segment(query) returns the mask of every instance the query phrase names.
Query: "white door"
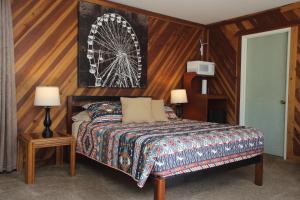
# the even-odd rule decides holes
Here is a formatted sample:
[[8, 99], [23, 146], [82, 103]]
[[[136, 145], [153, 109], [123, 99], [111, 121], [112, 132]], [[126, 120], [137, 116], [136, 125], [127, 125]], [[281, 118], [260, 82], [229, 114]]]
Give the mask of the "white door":
[[262, 131], [265, 137], [265, 153], [271, 154], [276, 156], [285, 157], [285, 148], [287, 95], [287, 81], [289, 49], [289, 45], [290, 29], [283, 29], [274, 31], [244, 36], [242, 39], [242, 58], [241, 81], [241, 102], [240, 123], [243, 125], [254, 127]]

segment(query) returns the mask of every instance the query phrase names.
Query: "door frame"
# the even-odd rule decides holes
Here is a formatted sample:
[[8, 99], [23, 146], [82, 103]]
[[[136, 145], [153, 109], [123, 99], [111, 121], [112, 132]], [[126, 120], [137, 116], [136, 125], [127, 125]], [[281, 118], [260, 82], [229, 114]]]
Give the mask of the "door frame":
[[267, 36], [282, 33], [288, 33], [287, 55], [286, 74], [286, 97], [285, 112], [284, 133], [284, 159], [288, 158], [287, 157], [287, 141], [288, 123], [288, 119], [289, 97], [289, 83], [290, 61], [290, 57], [291, 51], [290, 53], [291, 41], [291, 27], [287, 27], [289, 28], [285, 28], [279, 29], [263, 32], [246, 35], [242, 36], [241, 49], [241, 68], [240, 89], [240, 108], [239, 121], [240, 125], [245, 125], [245, 107], [246, 85], [246, 79], [247, 47], [248, 39]]

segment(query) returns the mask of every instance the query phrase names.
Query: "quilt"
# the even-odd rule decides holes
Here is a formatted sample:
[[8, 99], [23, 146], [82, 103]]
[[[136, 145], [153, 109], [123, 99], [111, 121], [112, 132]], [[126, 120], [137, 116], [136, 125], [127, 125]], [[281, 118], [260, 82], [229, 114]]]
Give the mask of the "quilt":
[[88, 157], [96, 161], [126, 173], [134, 179], [139, 187], [143, 187], [147, 179], [151, 174], [166, 177], [200, 170], [214, 167], [254, 157], [263, 153], [264, 141], [264, 136], [259, 130], [248, 127], [197, 121], [181, 119], [163, 122], [122, 124], [121, 122], [100, 123], [98, 122], [83, 122], [80, 126], [77, 137], [76, 152]]

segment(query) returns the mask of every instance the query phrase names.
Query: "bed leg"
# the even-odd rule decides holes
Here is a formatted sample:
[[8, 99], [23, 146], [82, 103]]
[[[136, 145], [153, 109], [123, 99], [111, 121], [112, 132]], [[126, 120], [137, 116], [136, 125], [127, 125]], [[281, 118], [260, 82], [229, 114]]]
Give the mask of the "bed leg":
[[259, 186], [262, 186], [263, 184], [263, 155], [260, 155], [259, 158], [259, 162], [255, 164], [255, 184]]
[[154, 200], [165, 200], [165, 179], [161, 177], [155, 177], [154, 180]]

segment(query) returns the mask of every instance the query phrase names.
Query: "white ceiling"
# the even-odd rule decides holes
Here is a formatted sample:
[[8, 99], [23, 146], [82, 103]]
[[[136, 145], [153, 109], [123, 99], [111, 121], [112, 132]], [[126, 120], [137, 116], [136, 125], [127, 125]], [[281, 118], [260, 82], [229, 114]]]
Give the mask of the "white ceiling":
[[204, 24], [208, 24], [221, 21], [228, 19], [250, 14], [261, 11], [277, 7], [295, 2], [298, 0], [111, 0], [111, 1], [151, 11], [158, 13], [199, 23]]

